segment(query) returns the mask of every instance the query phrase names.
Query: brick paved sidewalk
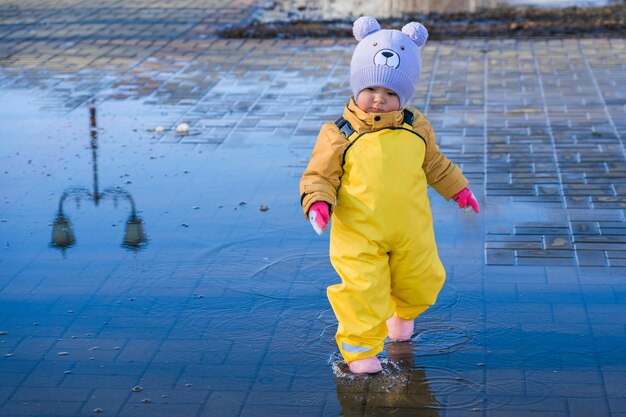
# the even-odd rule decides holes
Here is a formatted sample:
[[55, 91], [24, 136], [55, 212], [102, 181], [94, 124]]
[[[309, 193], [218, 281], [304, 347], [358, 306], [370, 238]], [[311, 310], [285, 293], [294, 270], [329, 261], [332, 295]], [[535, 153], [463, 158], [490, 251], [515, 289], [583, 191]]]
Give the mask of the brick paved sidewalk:
[[[353, 41], [349, 39], [273, 41], [215, 39], [217, 26], [249, 17], [253, 1], [194, 2], [26, 2], [16, 6], [0, 2], [0, 158], [0, 270], [0, 415], [93, 415], [167, 415], [326, 415], [398, 412], [410, 415], [429, 409], [435, 415], [530, 416], [626, 416], [624, 347], [626, 343], [626, 220], [626, 73], [624, 40], [464, 41], [432, 42], [424, 50], [424, 72], [413, 101], [432, 121], [443, 151], [462, 166], [481, 202], [481, 216], [473, 216], [432, 194], [438, 242], [449, 277], [438, 304], [421, 319], [409, 362], [417, 364], [388, 380], [355, 383], [333, 375], [326, 359], [333, 351], [334, 319], [324, 298], [324, 288], [336, 279], [326, 260], [327, 240], [313, 235], [298, 207], [297, 184], [321, 123], [336, 118], [350, 93], [347, 74]], [[64, 255], [49, 246], [51, 220], [62, 190], [92, 176], [87, 109], [93, 100], [98, 111], [100, 182], [121, 183], [132, 192], [150, 235], [148, 247], [134, 254], [106, 246], [121, 228], [113, 210], [72, 208], [72, 221], [89, 226], [101, 240], [89, 240], [86, 227], [77, 232], [79, 243]], [[191, 135], [178, 135], [173, 129], [180, 121], [190, 124]], [[138, 384], [144, 391], [130, 392]]]

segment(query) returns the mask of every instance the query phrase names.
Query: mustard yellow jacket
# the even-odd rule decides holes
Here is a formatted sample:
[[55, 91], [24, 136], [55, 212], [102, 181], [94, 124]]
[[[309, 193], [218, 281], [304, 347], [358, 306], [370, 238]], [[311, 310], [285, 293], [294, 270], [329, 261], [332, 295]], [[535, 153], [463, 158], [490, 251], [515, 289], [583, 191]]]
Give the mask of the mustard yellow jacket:
[[[324, 201], [334, 206], [343, 171], [343, 155], [350, 142], [339, 130], [334, 122], [324, 123], [319, 133], [308, 165], [300, 181], [301, 204], [306, 217], [310, 207], [315, 201]], [[423, 114], [413, 107], [407, 105], [406, 109], [415, 115], [412, 125], [414, 131], [426, 141], [426, 153], [422, 167], [425, 173], [428, 184], [447, 200], [467, 186], [468, 181], [463, 175], [460, 168], [451, 161], [439, 150], [431, 124]], [[404, 116], [403, 110], [376, 114], [368, 113], [358, 108], [352, 97], [344, 109], [343, 116], [351, 125], [357, 134], [352, 136], [352, 140], [360, 134], [375, 131], [389, 127], [402, 127]]]

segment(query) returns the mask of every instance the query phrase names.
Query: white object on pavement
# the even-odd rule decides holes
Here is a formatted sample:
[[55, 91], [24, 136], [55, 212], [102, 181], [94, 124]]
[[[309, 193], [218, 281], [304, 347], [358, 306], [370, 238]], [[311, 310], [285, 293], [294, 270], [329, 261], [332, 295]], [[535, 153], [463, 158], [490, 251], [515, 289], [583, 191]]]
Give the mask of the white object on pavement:
[[189, 125], [186, 123], [180, 123], [176, 128], [176, 132], [180, 134], [183, 134], [188, 133], [189, 129]]

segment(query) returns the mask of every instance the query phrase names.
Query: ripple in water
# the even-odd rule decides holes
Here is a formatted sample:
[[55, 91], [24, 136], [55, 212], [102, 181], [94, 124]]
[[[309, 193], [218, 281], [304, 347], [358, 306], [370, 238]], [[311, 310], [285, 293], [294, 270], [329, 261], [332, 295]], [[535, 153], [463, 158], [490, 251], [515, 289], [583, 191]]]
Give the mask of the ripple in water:
[[389, 358], [380, 358], [383, 369], [381, 373], [367, 376], [355, 375], [349, 372], [347, 365], [337, 352], [330, 356], [329, 363], [334, 373], [334, 381], [337, 385], [338, 396], [345, 412], [345, 405], [364, 404], [370, 409], [379, 407], [389, 414], [407, 409], [407, 404], [416, 409], [467, 409], [474, 408], [484, 403], [483, 386], [467, 379], [459, 372], [443, 368], [417, 367], [404, 361], [396, 361]]
[[415, 356], [425, 356], [445, 354], [460, 350], [472, 341], [477, 332], [459, 323], [428, 321], [430, 322], [418, 322], [418, 331], [411, 339]]

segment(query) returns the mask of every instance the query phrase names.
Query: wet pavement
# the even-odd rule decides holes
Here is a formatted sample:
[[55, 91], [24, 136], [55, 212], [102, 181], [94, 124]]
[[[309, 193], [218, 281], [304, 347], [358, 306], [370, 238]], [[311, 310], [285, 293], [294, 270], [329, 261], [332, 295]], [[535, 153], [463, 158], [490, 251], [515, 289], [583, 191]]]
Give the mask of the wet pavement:
[[[626, 72], [624, 39], [510, 41], [502, 39], [431, 42], [424, 50], [424, 74], [412, 103], [429, 114], [444, 152], [462, 166], [482, 204], [479, 217], [462, 211], [432, 193], [437, 240], [449, 276], [437, 304], [418, 320], [412, 343], [386, 344], [384, 374], [367, 378], [348, 376], [332, 339], [336, 323], [325, 296], [325, 287], [338, 281], [327, 259], [328, 236], [317, 237], [301, 214], [297, 186], [321, 123], [336, 119], [349, 94], [347, 74], [352, 44], [350, 39], [290, 40], [228, 40], [213, 35], [221, 26], [250, 17], [252, 2], [187, 1], [126, 4], [121, 1], [0, 3], [0, 416], [375, 416], [626, 416], [626, 151]], [[190, 125], [186, 135], [175, 132], [181, 122]]]

